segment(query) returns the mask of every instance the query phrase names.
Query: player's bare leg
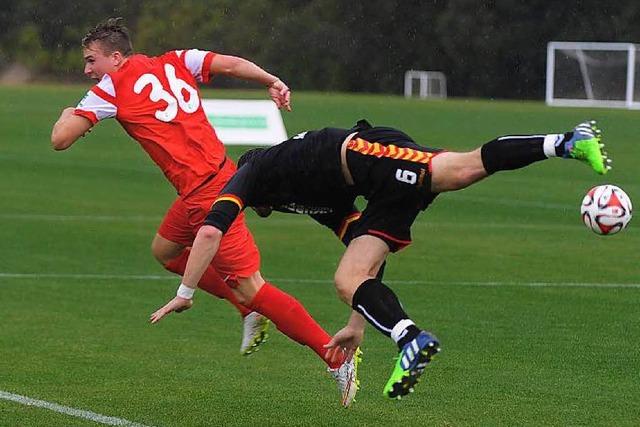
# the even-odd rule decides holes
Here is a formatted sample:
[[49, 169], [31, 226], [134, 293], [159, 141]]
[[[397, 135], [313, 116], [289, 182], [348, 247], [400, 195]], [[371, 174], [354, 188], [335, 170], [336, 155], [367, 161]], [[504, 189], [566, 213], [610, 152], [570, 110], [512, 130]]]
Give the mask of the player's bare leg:
[[441, 192], [458, 190], [466, 187], [496, 172], [522, 168], [539, 161], [554, 157], [578, 160], [588, 165], [598, 174], [605, 174], [611, 169], [610, 162], [601, 140], [601, 132], [594, 120], [578, 124], [572, 131], [562, 134], [515, 135], [496, 138], [473, 151], [464, 153], [446, 152], [437, 155], [431, 160], [432, 172], [432, 192]]
[[[243, 319], [243, 335], [240, 349], [241, 355], [249, 355], [256, 351], [266, 340], [269, 321], [265, 317], [241, 304], [233, 292], [213, 268], [209, 267], [198, 284], [199, 288], [219, 298], [228, 300], [239, 312]], [[166, 269], [180, 275], [184, 273], [189, 251], [184, 245], [174, 242], [156, 234], [151, 245], [152, 254]]]
[[334, 278], [338, 294], [341, 300], [351, 306], [353, 295], [359, 286], [365, 281], [376, 277], [377, 272], [389, 253], [389, 248], [384, 241], [376, 237], [369, 235], [363, 235], [352, 240], [345, 251], [337, 269]]
[[432, 172], [431, 187], [432, 192], [438, 192], [452, 191], [462, 189], [488, 176], [483, 164], [481, 154], [481, 149], [479, 148], [473, 151], [464, 153], [450, 152], [446, 152], [436, 155], [431, 161]]
[[[156, 234], [152, 242], [151, 248], [153, 256], [168, 270], [179, 275], [183, 275], [189, 254], [189, 248], [183, 245], [167, 239], [158, 234]], [[240, 304], [234, 294], [216, 271], [211, 267], [209, 267], [198, 284], [198, 287], [219, 298], [228, 300], [237, 308], [243, 318], [251, 311], [248, 308]]]
[[341, 260], [335, 276], [337, 290], [341, 298], [378, 330], [393, 339], [400, 351], [394, 370], [383, 390], [384, 395], [391, 398], [398, 398], [411, 392], [422, 374], [427, 364], [440, 349], [439, 343], [433, 335], [418, 328], [405, 312], [393, 291], [375, 277], [375, 273], [383, 263], [389, 251], [387, 244], [379, 238], [369, 235], [363, 235], [352, 240]]
[[156, 233], [151, 244], [151, 250], [152, 254], [157, 261], [163, 265], [165, 265], [171, 260], [178, 257], [187, 246], [174, 242], [161, 236], [161, 235]]

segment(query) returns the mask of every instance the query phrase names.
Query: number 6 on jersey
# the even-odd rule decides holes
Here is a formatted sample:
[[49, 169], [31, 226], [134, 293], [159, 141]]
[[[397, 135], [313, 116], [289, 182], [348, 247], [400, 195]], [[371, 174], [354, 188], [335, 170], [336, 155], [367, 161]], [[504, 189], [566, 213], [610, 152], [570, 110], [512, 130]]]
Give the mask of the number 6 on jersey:
[[398, 169], [397, 168], [395, 176], [398, 181], [403, 182], [409, 184], [415, 184], [417, 181], [417, 174], [412, 171], [408, 170]]

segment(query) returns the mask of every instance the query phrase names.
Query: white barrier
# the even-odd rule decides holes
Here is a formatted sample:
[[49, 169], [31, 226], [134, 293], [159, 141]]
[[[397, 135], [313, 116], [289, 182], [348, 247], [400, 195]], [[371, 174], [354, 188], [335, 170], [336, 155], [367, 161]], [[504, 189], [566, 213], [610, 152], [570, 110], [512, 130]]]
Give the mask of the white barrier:
[[209, 120], [213, 125], [220, 140], [226, 145], [274, 145], [288, 139], [280, 112], [276, 107], [274, 102], [269, 100], [216, 100], [204, 99], [202, 102], [203, 108]]

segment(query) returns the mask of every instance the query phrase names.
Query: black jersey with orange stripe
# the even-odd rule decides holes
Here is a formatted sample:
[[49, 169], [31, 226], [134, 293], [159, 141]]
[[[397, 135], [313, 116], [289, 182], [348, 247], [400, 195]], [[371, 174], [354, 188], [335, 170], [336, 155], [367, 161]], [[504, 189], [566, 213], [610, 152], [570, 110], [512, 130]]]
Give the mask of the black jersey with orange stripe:
[[[346, 183], [342, 173], [340, 157], [341, 145], [353, 129], [326, 128], [319, 130], [303, 132], [277, 145], [264, 149], [253, 150], [239, 162], [239, 168], [214, 202], [212, 210], [204, 222], [225, 232], [240, 211], [247, 206], [258, 207], [267, 207], [286, 212], [312, 215], [317, 215], [321, 218], [329, 218], [331, 222], [335, 222], [334, 216], [351, 207], [356, 195]], [[331, 228], [333, 224], [324, 224]]]
[[[270, 206], [300, 213], [309, 214], [326, 212], [337, 203], [350, 204], [357, 195], [368, 197], [371, 193], [374, 182], [371, 178], [374, 168], [381, 168], [375, 162], [380, 159], [398, 160], [427, 165], [434, 154], [440, 150], [421, 146], [415, 143], [411, 137], [399, 130], [387, 127], [370, 127], [360, 130], [356, 127], [351, 129], [326, 128], [316, 131], [304, 132], [282, 143], [256, 153], [248, 162], [251, 177], [245, 176], [244, 180], [252, 183], [244, 204], [252, 206]], [[356, 186], [347, 186], [341, 168], [340, 151], [342, 143], [354, 130], [358, 130], [348, 144], [349, 150], [364, 155], [360, 158], [349, 162], [349, 168]]]
[[[411, 202], [411, 208], [425, 209], [435, 196], [430, 193], [430, 159], [438, 150], [420, 146], [403, 132], [393, 128], [381, 127], [371, 127], [365, 122], [359, 122], [356, 127], [349, 129], [328, 128], [301, 133], [278, 145], [260, 150], [254, 150], [239, 163], [239, 169], [222, 191], [205, 223], [215, 226], [224, 231], [240, 210], [247, 206], [272, 208], [283, 211], [332, 218], [332, 213], [351, 208], [356, 197], [362, 195], [376, 205], [391, 203], [401, 208], [404, 201], [415, 198], [416, 203]], [[356, 185], [347, 185], [342, 171], [340, 150], [345, 138], [355, 132], [355, 136], [349, 141], [346, 160]], [[400, 177], [399, 181], [408, 187], [397, 186], [397, 169], [407, 175]], [[415, 182], [406, 182], [410, 178]]]
[[[373, 127], [359, 132], [347, 144], [347, 161], [349, 169], [354, 181], [357, 193], [368, 199], [375, 193], [381, 190], [380, 186], [386, 186], [387, 169], [397, 170], [404, 161], [408, 165], [421, 167], [425, 174], [430, 171], [430, 161], [433, 156], [443, 150], [436, 148], [432, 148], [419, 145], [408, 135], [400, 130], [388, 127]], [[426, 186], [427, 182], [426, 181], [423, 190], [425, 194], [430, 193], [430, 188]], [[424, 176], [420, 177], [418, 172], [418, 179], [424, 180]]]
[[239, 172], [246, 168], [250, 169], [243, 178], [246, 186], [244, 204], [250, 206], [270, 206], [304, 214], [325, 213], [337, 203], [344, 204], [346, 200], [355, 198], [343, 177], [340, 160], [340, 148], [343, 142], [350, 133], [350, 129], [325, 128], [320, 130], [303, 132], [280, 144], [260, 151], [239, 168]]

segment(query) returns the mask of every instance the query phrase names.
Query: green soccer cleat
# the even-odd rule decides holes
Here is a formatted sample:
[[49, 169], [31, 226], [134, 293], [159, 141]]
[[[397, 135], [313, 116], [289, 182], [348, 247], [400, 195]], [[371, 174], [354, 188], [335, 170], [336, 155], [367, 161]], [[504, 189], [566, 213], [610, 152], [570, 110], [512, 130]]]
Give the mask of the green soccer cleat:
[[359, 382], [357, 375], [358, 366], [362, 358], [362, 352], [359, 347], [358, 347], [351, 358], [343, 363], [340, 367], [335, 369], [327, 368], [327, 370], [335, 379], [341, 395], [341, 403], [344, 408], [349, 407], [355, 400], [355, 396], [359, 388]]
[[413, 392], [416, 385], [426, 366], [440, 350], [440, 345], [436, 337], [423, 330], [418, 336], [404, 346], [398, 357], [392, 374], [384, 388], [383, 393], [386, 397], [399, 399], [403, 396]]
[[590, 121], [581, 123], [573, 129], [573, 135], [570, 140], [565, 142], [565, 153], [563, 157], [577, 159], [587, 164], [597, 173], [603, 175], [607, 173], [611, 168], [610, 164], [611, 160], [607, 158], [607, 153], [603, 150], [604, 146], [601, 142], [601, 131], [596, 126], [596, 121]]
[[258, 350], [261, 344], [262, 344], [267, 340], [268, 336], [267, 332], [270, 322], [266, 317], [256, 312], [252, 312], [243, 318], [243, 338], [240, 350], [241, 355], [247, 356]]

